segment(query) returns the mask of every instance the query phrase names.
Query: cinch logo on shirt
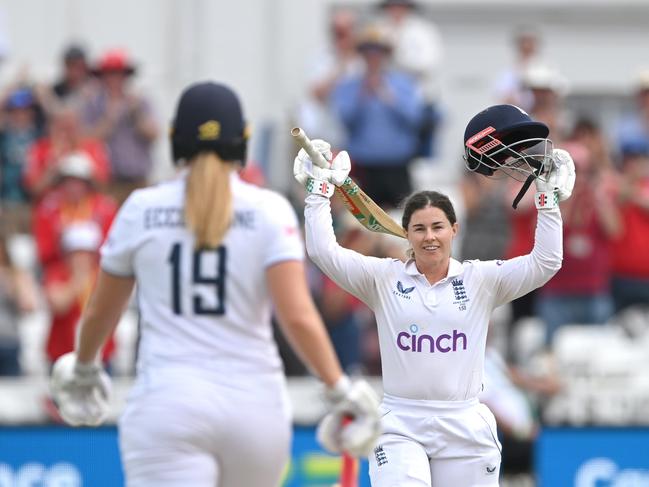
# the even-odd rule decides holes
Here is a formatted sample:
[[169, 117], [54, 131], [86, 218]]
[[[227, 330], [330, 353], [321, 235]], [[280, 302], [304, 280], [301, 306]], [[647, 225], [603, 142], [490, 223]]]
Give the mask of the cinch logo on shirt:
[[452, 335], [448, 334], [442, 334], [436, 337], [426, 334], [417, 335], [419, 328], [415, 323], [408, 328], [410, 332], [400, 332], [397, 336], [396, 342], [400, 350], [414, 352], [426, 352], [431, 353], [438, 352], [443, 353], [454, 352], [459, 349], [466, 350], [467, 346], [467, 338], [465, 334], [457, 330], [453, 330]]
[[397, 281], [397, 286], [396, 284], [397, 291], [393, 290], [393, 294], [409, 300], [412, 299], [407, 295], [410, 294], [415, 288], [415, 286], [404, 288], [404, 287], [401, 281]]

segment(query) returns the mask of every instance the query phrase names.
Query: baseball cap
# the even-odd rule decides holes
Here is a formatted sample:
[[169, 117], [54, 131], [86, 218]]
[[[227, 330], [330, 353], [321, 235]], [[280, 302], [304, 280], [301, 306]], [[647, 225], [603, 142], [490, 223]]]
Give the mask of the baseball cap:
[[183, 92], [177, 106], [171, 134], [174, 160], [188, 159], [202, 150], [217, 152], [225, 161], [238, 160], [245, 163], [246, 144], [248, 135], [240, 102], [234, 91], [225, 85], [212, 82], [194, 83]]
[[75, 222], [65, 227], [62, 233], [61, 240], [61, 246], [64, 252], [84, 251], [93, 252], [98, 250], [102, 241], [102, 231], [98, 224], [93, 221], [89, 220], [87, 221]]
[[63, 54], [63, 59], [66, 63], [68, 61], [79, 60], [86, 60], [86, 55], [85, 51], [81, 46], [76, 44], [72, 44], [66, 48]]
[[94, 181], [94, 166], [92, 161], [86, 153], [82, 151], [75, 151], [64, 156], [60, 161], [58, 165], [58, 173], [61, 178], [66, 177], [72, 177], [89, 181]]
[[30, 89], [28, 88], [19, 88], [10, 94], [6, 102], [7, 109], [26, 108], [32, 106], [34, 103], [34, 98]]
[[525, 70], [522, 77], [522, 81], [525, 86], [530, 89], [543, 89], [550, 90], [558, 94], [563, 95], [567, 93], [568, 85], [566, 78], [555, 68], [549, 65], [538, 63], [534, 63]]
[[135, 66], [129, 58], [127, 52], [121, 49], [112, 49], [107, 51], [102, 55], [94, 69], [92, 70], [93, 74], [98, 75], [106, 73], [123, 73], [129, 76], [135, 74], [136, 70]]

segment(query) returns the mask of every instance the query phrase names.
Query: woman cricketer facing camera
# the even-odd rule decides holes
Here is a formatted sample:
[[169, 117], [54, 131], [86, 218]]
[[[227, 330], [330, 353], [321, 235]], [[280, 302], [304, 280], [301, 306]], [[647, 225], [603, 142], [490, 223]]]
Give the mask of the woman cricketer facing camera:
[[314, 167], [304, 151], [300, 151], [294, 163], [294, 175], [307, 189], [305, 214], [307, 252], [313, 261], [336, 283], [365, 302], [376, 314], [381, 353], [384, 393], [381, 409], [383, 433], [369, 458], [371, 483], [375, 487], [454, 487], [497, 486], [501, 456], [494, 415], [476, 399], [482, 387], [485, 346], [491, 312], [497, 307], [542, 285], [556, 273], [562, 262], [562, 221], [557, 202], [569, 198], [574, 182], [574, 166], [568, 153], [551, 147], [546, 126], [531, 120], [525, 112], [509, 104], [487, 108], [468, 123], [465, 139], [468, 168], [488, 176], [500, 171], [536, 180], [538, 217], [534, 247], [530, 254], [505, 261], [457, 261], [451, 258], [451, 245], [459, 230], [454, 209], [447, 196], [433, 191], [419, 191], [406, 200], [402, 221], [411, 249], [408, 261], [364, 256], [339, 246], [333, 233], [329, 201], [334, 185], [340, 185], [346, 178], [350, 168], [349, 156], [342, 151], [332, 161], [328, 143], [313, 141], [329, 162], [329, 168]]
[[[120, 209], [101, 252], [101, 271], [93, 294], [82, 318], [80, 336], [76, 351], [59, 359], [54, 367], [51, 388], [63, 418], [72, 425], [97, 425], [106, 417], [109, 380], [97, 364], [97, 352], [115, 327], [136, 283], [140, 310], [140, 337], [136, 381], [118, 425], [120, 448], [127, 486], [176, 486], [208, 487], [277, 486], [290, 452], [291, 420], [281, 363], [271, 330], [271, 307], [296, 350], [326, 386], [332, 410], [325, 418], [329, 437], [351, 454], [368, 454], [379, 432], [378, 401], [366, 381], [351, 381], [343, 375], [325, 329], [308, 292], [303, 265], [303, 246], [295, 214], [286, 199], [276, 193], [241, 182], [236, 172], [245, 160], [246, 135], [240, 104], [235, 94], [223, 85], [206, 82], [192, 85], [183, 93], [177, 107], [172, 136], [174, 159], [187, 165], [176, 180], [134, 192]], [[343, 417], [352, 416], [352, 422], [342, 427]]]

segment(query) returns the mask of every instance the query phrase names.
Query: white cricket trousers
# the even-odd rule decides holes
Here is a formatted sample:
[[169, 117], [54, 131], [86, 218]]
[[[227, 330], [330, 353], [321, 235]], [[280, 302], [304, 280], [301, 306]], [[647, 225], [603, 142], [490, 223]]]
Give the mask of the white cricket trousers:
[[138, 379], [119, 422], [119, 438], [121, 458], [127, 487], [277, 487], [289, 458], [292, 435], [291, 412], [283, 373], [249, 374], [210, 374], [195, 367], [169, 367], [162, 370], [155, 370]]
[[377, 442], [374, 452], [369, 457], [369, 468], [372, 487], [498, 487], [501, 459], [501, 445], [497, 438], [495, 418], [489, 409], [475, 399], [464, 401], [433, 401], [404, 399], [385, 394], [381, 408], [383, 433]]

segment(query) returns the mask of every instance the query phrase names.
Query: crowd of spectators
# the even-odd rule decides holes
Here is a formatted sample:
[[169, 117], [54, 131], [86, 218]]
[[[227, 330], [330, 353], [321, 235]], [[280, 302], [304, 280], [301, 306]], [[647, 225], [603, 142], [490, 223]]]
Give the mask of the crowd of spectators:
[[[71, 45], [63, 52], [60, 78], [51, 86], [30, 78], [23, 73], [0, 94], [0, 375], [14, 376], [21, 375], [19, 317], [42, 306], [49, 317], [49, 329], [43, 352], [48, 364], [73, 349], [78, 319], [91, 290], [98, 267], [98, 252], [119, 206], [131, 191], [148, 183], [152, 167], [151, 148], [159, 130], [150, 102], [134, 90], [131, 81], [138, 70], [126, 51], [118, 49], [107, 50], [93, 63], [80, 45]], [[31, 263], [17, 257], [16, 245], [25, 235], [35, 243], [35, 257]], [[108, 364], [114, 350], [114, 344], [110, 343], [103, 356]]]
[[[132, 88], [138, 67], [124, 50], [108, 50], [92, 63], [82, 47], [74, 45], [63, 53], [61, 78], [49, 87], [22, 78], [0, 93], [0, 375], [20, 375], [19, 317], [45, 303], [51, 325], [43, 352], [48, 364], [73, 347], [76, 323], [97, 270], [98, 251], [117, 209], [131, 191], [149, 184], [152, 168], [151, 148], [160, 131], [151, 102]], [[516, 327], [530, 316], [542, 322], [546, 334], [541, 352], [551, 355], [556, 332], [566, 324], [601, 325], [633, 306], [649, 305], [649, 143], [649, 71], [639, 75], [631, 97], [636, 108], [607, 131], [597, 121], [566, 109], [567, 80], [543, 58], [539, 32], [521, 27], [513, 36], [515, 54], [512, 66], [504, 66], [493, 87], [493, 103], [515, 103], [549, 126], [554, 146], [568, 149], [576, 162], [578, 176], [573, 196], [561, 206], [564, 223], [564, 266], [546, 286], [513, 302], [504, 326], [507, 330], [504, 350], [488, 349], [486, 378], [505, 390], [531, 389], [548, 395], [561, 389], [556, 377], [543, 378], [542, 383], [523, 377], [513, 349]], [[379, 205], [397, 211], [401, 200], [415, 188], [411, 168], [414, 159], [433, 159], [438, 129], [444, 122], [439, 76], [443, 69], [443, 38], [426, 13], [412, 0], [383, 0], [366, 13], [344, 7], [331, 12], [328, 46], [309, 70], [307, 95], [294, 116], [313, 138], [326, 138], [336, 150], [348, 150], [352, 159], [352, 176]], [[493, 180], [466, 171], [457, 183], [461, 213], [461, 239], [455, 257], [461, 259], [506, 259], [527, 253], [532, 249], [536, 215], [530, 191], [514, 211], [510, 205], [521, 184], [506, 178]], [[343, 364], [348, 373], [380, 374], [375, 325], [367, 306], [336, 287], [314, 267], [309, 270], [313, 291]], [[368, 255], [404, 257], [402, 242], [362, 230], [334, 197], [334, 223], [339, 240], [344, 246]], [[18, 235], [29, 235], [35, 241], [37, 262], [26, 269], [11, 254], [11, 241]], [[535, 430], [532, 420], [524, 413], [512, 427], [515, 442], [532, 438]], [[306, 374], [278, 337], [288, 374]], [[108, 367], [115, 347], [111, 341], [102, 355]], [[256, 173], [255, 182], [263, 184], [263, 175]], [[514, 395], [508, 406], [522, 402]]]

